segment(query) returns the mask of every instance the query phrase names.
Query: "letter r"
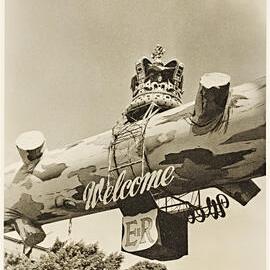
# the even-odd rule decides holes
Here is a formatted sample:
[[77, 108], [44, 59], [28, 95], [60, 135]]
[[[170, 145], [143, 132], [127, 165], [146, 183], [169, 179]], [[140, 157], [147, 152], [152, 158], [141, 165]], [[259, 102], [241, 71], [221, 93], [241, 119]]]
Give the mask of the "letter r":
[[144, 236], [146, 235], [150, 243], [153, 243], [154, 241], [150, 234], [150, 231], [153, 225], [152, 219], [148, 217], [146, 217], [141, 219], [141, 237], [140, 244], [145, 243], [146, 241]]

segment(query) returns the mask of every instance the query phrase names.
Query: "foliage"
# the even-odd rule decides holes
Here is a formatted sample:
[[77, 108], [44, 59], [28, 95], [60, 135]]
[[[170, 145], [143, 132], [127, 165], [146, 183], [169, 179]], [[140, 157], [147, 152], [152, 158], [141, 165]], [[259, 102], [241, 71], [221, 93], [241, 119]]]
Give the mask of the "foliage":
[[[5, 270], [76, 270], [119, 270], [123, 261], [123, 255], [119, 253], [114, 253], [106, 255], [99, 248], [97, 244], [88, 244], [88, 245], [81, 241], [76, 243], [72, 242], [71, 243], [63, 242], [57, 239], [47, 254], [42, 255], [34, 261], [22, 254], [13, 254], [5, 253]], [[161, 264], [147, 261], [142, 261], [129, 268], [128, 270], [167, 270], [166, 266]]]
[[6, 252], [5, 252], [4, 256], [5, 270], [19, 270], [32, 269], [32, 263], [30, 259], [23, 255], [15, 254], [10, 254]]
[[151, 262], [147, 261], [141, 261], [143, 262], [139, 262], [129, 268], [128, 270], [167, 270], [167, 267], [165, 265], [158, 263]]
[[49, 254], [42, 255], [36, 261], [32, 261], [28, 258], [26, 256], [17, 254], [17, 255], [5, 253], [5, 270], [65, 270], [110, 270], [119, 270], [123, 259], [123, 255], [116, 253], [111, 254], [107, 256], [100, 250], [97, 244], [93, 244], [85, 245], [82, 241], [75, 243], [70, 243], [62, 242], [57, 239], [56, 241], [48, 253]]

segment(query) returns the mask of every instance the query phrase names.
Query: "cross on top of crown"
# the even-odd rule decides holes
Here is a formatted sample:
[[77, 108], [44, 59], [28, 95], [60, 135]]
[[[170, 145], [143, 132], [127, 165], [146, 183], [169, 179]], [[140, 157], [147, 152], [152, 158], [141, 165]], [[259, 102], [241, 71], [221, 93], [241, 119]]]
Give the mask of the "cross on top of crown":
[[165, 50], [161, 45], [157, 44], [157, 45], [153, 51], [151, 55], [151, 56], [155, 63], [161, 63], [161, 59], [165, 52]]

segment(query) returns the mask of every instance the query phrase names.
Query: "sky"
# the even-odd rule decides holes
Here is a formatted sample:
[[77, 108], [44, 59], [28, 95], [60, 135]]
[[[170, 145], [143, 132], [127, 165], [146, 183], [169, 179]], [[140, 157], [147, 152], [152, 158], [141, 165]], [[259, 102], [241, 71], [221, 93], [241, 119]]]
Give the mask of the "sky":
[[[75, 0], [8, 0], [6, 4], [5, 69], [5, 164], [8, 165], [20, 159], [14, 143], [18, 135], [27, 130], [40, 130], [45, 136], [48, 149], [59, 148], [74, 141], [100, 133], [112, 127], [131, 98], [130, 81], [135, 72], [135, 63], [143, 56], [150, 56], [152, 50], [158, 42], [166, 48], [165, 62], [175, 57], [185, 64], [184, 75], [184, 103], [194, 100], [200, 78], [206, 72], [223, 72], [231, 75], [231, 84], [235, 85], [252, 80], [265, 75], [266, 55], [266, 17], [264, 0], [249, 1], [239, 0], [179, 0], [175, 1], [141, 0], [134, 1], [114, 0]], [[245, 208], [232, 201], [226, 218], [220, 221], [209, 220], [203, 224], [189, 226], [189, 255], [179, 260], [167, 263], [168, 269], [227, 269], [265, 269], [265, 177], [255, 180], [262, 190]], [[98, 241], [103, 249], [108, 252], [120, 250], [121, 216], [117, 210], [91, 216], [74, 219], [71, 238], [76, 240], [83, 239], [90, 242]], [[67, 237], [67, 221], [44, 226], [45, 231], [50, 233], [43, 245], [50, 245], [58, 234], [63, 238]], [[128, 266], [142, 259], [132, 255], [127, 255], [124, 266]]]

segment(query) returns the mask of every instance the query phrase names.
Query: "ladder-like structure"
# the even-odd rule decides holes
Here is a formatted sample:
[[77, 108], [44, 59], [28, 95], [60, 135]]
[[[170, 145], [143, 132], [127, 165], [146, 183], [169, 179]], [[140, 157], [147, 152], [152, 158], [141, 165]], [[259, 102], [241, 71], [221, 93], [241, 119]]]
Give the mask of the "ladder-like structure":
[[[151, 170], [148, 163], [145, 145], [145, 134], [148, 122], [156, 114], [164, 109], [153, 102], [139, 108], [140, 111], [131, 112], [128, 116], [124, 115], [123, 119], [114, 126], [112, 130], [112, 140], [110, 144], [109, 151], [108, 184], [111, 178], [116, 179], [124, 169], [134, 176], [134, 178], [140, 175], [143, 177], [146, 172]], [[149, 204], [152, 207], [156, 207], [165, 212], [174, 215], [180, 215], [191, 223], [197, 222], [204, 222], [206, 218], [212, 216], [216, 219], [219, 217], [225, 217], [225, 213], [224, 208], [228, 208], [229, 204], [228, 200], [224, 194], [218, 194], [215, 200], [206, 197], [206, 205], [202, 205], [200, 190], [180, 195], [173, 195], [165, 188], [162, 192], [166, 196], [162, 199], [159, 199], [159, 194], [162, 190], [157, 190], [156, 194], [151, 192], [135, 199], [140, 200], [145, 206]], [[130, 214], [134, 200], [131, 197], [130, 202], [126, 201], [124, 205], [120, 204], [119, 206], [122, 211]], [[135, 115], [140, 118], [132, 119], [130, 118]]]
[[146, 156], [145, 151], [145, 134], [148, 122], [155, 114], [159, 112], [161, 108], [153, 102], [142, 107], [143, 114], [141, 115], [140, 120], [134, 119], [127, 121], [127, 117], [128, 116], [124, 115], [122, 120], [115, 125], [112, 130], [112, 140], [109, 147], [109, 157], [108, 180], [112, 178], [117, 178], [123, 170], [131, 170], [134, 177], [140, 175], [140, 172], [137, 170], [141, 170], [141, 174], [143, 176], [145, 172], [147, 165], [149, 167]]

